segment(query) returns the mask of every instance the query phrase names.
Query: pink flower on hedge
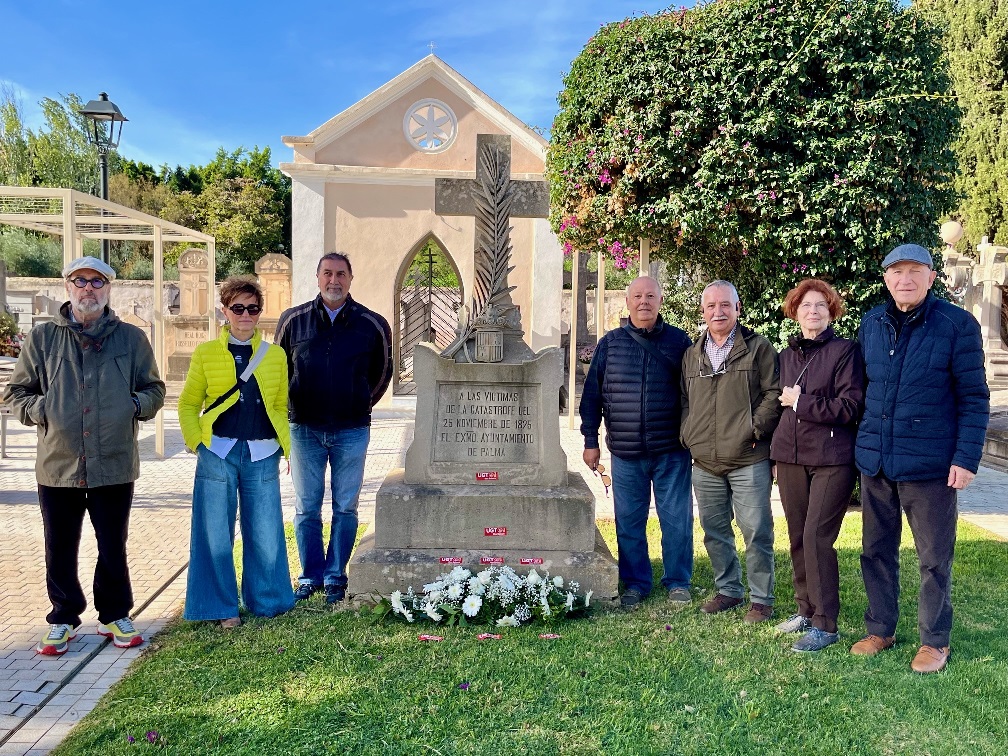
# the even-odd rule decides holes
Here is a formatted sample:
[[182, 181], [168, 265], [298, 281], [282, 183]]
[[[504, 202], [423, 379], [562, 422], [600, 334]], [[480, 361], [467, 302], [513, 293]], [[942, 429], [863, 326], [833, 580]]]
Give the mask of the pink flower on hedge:
[[574, 250], [572, 244], [568, 241], [563, 242], [563, 249], [564, 255], [568, 257], [572, 255]]
[[603, 185], [611, 184], [612, 180], [610, 175], [608, 169], [604, 169], [598, 178], [599, 182]]

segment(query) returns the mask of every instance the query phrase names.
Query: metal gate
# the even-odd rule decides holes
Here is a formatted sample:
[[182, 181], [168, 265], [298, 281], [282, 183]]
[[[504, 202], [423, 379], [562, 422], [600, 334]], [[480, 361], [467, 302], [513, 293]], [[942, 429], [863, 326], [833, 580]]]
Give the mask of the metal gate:
[[[399, 293], [398, 352], [395, 394], [415, 394], [416, 388], [413, 378], [413, 355], [415, 346], [422, 341], [432, 342], [439, 351], [453, 343], [458, 323], [458, 309], [461, 304], [461, 290], [454, 272], [449, 276], [454, 280], [455, 286], [448, 286], [443, 273], [448, 266], [443, 254], [432, 244], [428, 244], [414, 259], [404, 279]], [[440, 268], [443, 276], [435, 276], [436, 268]]]

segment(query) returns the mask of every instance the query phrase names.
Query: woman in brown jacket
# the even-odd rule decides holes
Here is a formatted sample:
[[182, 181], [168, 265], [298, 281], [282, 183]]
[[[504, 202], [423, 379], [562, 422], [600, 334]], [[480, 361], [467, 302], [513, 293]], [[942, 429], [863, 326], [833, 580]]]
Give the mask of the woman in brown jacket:
[[787, 294], [783, 304], [784, 313], [799, 323], [802, 333], [789, 339], [789, 347], [780, 353], [781, 403], [785, 410], [772, 439], [770, 457], [776, 464], [776, 476], [788, 527], [798, 612], [775, 628], [781, 633], [805, 633], [793, 645], [793, 651], [818, 651], [838, 641], [839, 581], [837, 554], [834, 547], [855, 482], [854, 449], [857, 426], [864, 402], [864, 364], [857, 342], [836, 337], [829, 324], [844, 313], [844, 302], [832, 286], [816, 279], [805, 279]]

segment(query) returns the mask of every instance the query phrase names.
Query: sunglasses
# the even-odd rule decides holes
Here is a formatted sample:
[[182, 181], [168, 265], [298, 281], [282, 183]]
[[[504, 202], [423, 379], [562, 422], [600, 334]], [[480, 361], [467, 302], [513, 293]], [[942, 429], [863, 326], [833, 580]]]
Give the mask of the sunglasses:
[[103, 278], [97, 277], [90, 279], [82, 277], [75, 277], [70, 280], [76, 288], [84, 289], [89, 282], [93, 289], [101, 289], [106, 285], [107, 281]]
[[235, 304], [227, 307], [230, 311], [239, 316], [243, 314], [247, 311], [251, 316], [259, 315], [263, 309], [260, 305], [251, 305]]
[[594, 472], [598, 473], [605, 488], [606, 497], [608, 496], [610, 486], [611, 488], [612, 482], [611, 477], [607, 474], [605, 474], [606, 469], [604, 464], [599, 463], [596, 467]]

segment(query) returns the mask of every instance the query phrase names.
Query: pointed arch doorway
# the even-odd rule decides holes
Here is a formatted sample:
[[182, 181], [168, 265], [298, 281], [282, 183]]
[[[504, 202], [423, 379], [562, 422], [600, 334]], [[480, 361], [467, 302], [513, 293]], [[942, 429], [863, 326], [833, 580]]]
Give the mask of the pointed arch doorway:
[[416, 388], [413, 378], [413, 353], [416, 345], [422, 341], [432, 342], [440, 351], [450, 345], [455, 338], [458, 321], [458, 310], [463, 300], [461, 277], [454, 261], [434, 235], [429, 235], [415, 249], [415, 253], [405, 261], [397, 279], [396, 296], [398, 311], [395, 344], [395, 359], [396, 365], [394, 393], [398, 395], [415, 394]]

